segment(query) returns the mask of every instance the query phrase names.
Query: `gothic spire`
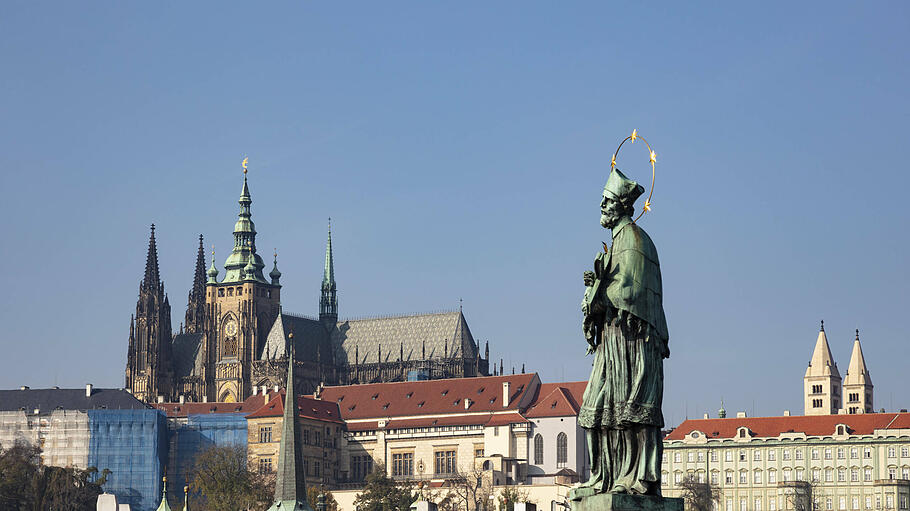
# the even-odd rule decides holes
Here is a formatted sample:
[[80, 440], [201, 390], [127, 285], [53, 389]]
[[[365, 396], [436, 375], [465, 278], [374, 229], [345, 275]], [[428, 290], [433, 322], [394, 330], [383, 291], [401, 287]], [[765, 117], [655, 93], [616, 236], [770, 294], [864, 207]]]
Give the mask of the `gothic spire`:
[[305, 472], [301, 464], [301, 447], [298, 436], [299, 432], [297, 406], [297, 396], [294, 389], [294, 381], [293, 372], [295, 356], [293, 332], [288, 334], [288, 365], [287, 382], [284, 403], [282, 430], [279, 452], [275, 490], [275, 501], [268, 511], [312, 511], [307, 502]]
[[277, 249], [274, 249], [274, 255], [273, 268], [269, 274], [271, 281], [272, 285], [279, 285], [279, 280], [281, 276], [281, 272], [277, 269]]
[[200, 233], [195, 268], [193, 285], [188, 295], [188, 300], [185, 318], [186, 329], [187, 333], [194, 333], [201, 332], [204, 314], [205, 300], [206, 271], [204, 261], [203, 237]]
[[160, 278], [155, 233], [155, 225], [151, 223], [151, 234], [150, 234], [145, 272], [141, 288], [157, 288], [160, 284]]
[[195, 268], [193, 286], [191, 292], [191, 296], [202, 298], [205, 296], [205, 283], [206, 271], [204, 262], [205, 258], [203, 242], [203, 235], [200, 233]]
[[844, 386], [853, 385], [872, 385], [871, 377], [867, 368], [861, 346], [859, 336], [859, 331], [857, 328], [855, 339], [853, 345], [851, 357], [846, 376], [844, 380]]
[[325, 255], [324, 274], [321, 287], [320, 308], [320, 320], [329, 323], [336, 323], [338, 316], [337, 289], [334, 276], [334, 268], [331, 229], [331, 219], [329, 219], [327, 242]]
[[247, 180], [246, 167], [244, 167], [243, 184], [239, 200], [240, 210], [234, 229], [234, 246], [225, 263], [225, 276], [223, 282], [242, 282], [247, 276], [246, 266], [251, 263], [254, 268], [254, 279], [258, 282], [267, 283], [262, 274], [262, 269], [265, 265], [256, 253], [256, 233], [255, 226], [251, 218], [251, 205], [252, 201]]
[[823, 324], [822, 323], [809, 366], [806, 371], [805, 377], [822, 376], [829, 376], [838, 380], [841, 378], [829, 346]]

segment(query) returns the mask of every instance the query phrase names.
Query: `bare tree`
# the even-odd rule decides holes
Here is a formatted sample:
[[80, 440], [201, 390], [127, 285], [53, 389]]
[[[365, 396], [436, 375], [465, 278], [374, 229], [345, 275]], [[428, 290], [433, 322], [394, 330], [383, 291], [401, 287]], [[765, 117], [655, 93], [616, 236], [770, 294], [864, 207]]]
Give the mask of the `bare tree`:
[[448, 478], [448, 488], [449, 498], [462, 504], [467, 511], [487, 511], [492, 491], [492, 481], [486, 471], [473, 466], [467, 468], [463, 468]]
[[814, 481], [790, 481], [778, 484], [783, 490], [783, 494], [785, 498], [786, 509], [796, 511], [813, 511], [817, 508], [816, 501], [819, 497], [818, 484]]
[[708, 482], [700, 482], [694, 476], [690, 475], [682, 480], [679, 485], [680, 489], [680, 495], [684, 500], [690, 511], [713, 511], [715, 502], [719, 502], [722, 492], [718, 487]]

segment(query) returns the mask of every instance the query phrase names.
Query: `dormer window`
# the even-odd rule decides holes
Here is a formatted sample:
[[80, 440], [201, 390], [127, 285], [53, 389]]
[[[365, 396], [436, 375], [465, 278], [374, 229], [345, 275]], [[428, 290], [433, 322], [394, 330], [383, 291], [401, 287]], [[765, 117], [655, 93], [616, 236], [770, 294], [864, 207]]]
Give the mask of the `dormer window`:
[[737, 437], [741, 439], [751, 438], [750, 437], [750, 432], [748, 428], [746, 427], [741, 427], [737, 429]]
[[849, 430], [845, 424], [838, 424], [836, 427], [835, 434], [840, 436], [847, 435], [849, 434]]

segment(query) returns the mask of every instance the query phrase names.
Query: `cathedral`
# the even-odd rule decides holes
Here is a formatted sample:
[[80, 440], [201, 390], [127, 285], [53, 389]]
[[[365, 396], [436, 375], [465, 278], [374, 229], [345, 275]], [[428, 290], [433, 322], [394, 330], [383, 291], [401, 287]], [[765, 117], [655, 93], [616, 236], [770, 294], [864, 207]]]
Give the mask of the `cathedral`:
[[275, 254], [271, 271], [264, 275], [265, 263], [256, 248], [256, 231], [251, 215], [252, 202], [245, 169], [238, 214], [233, 233], [234, 245], [224, 264], [223, 277], [213, 260], [206, 271], [202, 235], [197, 250], [194, 279], [189, 292], [185, 319], [176, 335], [172, 333], [170, 306], [159, 271], [154, 224], [151, 229], [144, 276], [140, 284], [135, 314], [131, 318], [125, 382], [126, 388], [142, 401], [173, 401], [182, 396], [186, 401], [242, 401], [263, 387], [285, 386], [289, 342], [294, 342], [295, 358], [294, 385], [304, 393], [314, 392], [319, 386], [414, 380], [487, 376], [490, 370], [488, 342], [482, 355], [461, 311], [339, 320], [331, 232], [329, 227], [318, 316], [308, 317], [282, 313], [280, 275]]

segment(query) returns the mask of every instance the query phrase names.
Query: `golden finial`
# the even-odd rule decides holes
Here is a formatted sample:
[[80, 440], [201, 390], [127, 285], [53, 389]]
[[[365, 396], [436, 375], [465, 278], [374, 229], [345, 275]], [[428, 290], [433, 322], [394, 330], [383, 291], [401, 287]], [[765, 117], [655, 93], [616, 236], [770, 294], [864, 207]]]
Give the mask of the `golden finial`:
[[242, 162], [243, 173], [246, 174], [247, 172], [248, 157], [245, 157]]

